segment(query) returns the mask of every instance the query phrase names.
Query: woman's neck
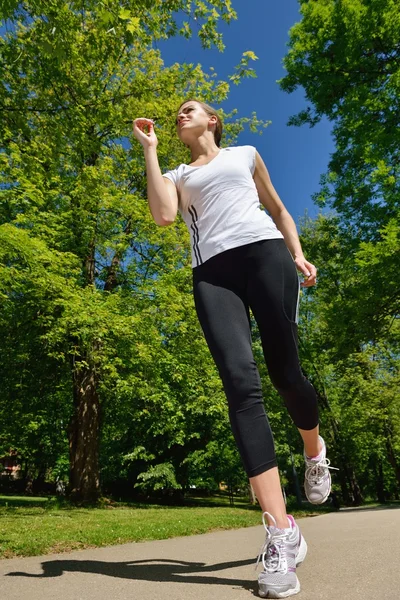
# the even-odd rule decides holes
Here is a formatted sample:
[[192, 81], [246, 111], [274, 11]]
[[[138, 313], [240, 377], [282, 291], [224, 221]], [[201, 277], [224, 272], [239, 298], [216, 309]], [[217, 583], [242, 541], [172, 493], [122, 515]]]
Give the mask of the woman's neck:
[[195, 162], [202, 159], [206, 159], [211, 156], [219, 152], [220, 148], [216, 145], [214, 139], [199, 137], [194, 143], [190, 145], [191, 155], [191, 162]]

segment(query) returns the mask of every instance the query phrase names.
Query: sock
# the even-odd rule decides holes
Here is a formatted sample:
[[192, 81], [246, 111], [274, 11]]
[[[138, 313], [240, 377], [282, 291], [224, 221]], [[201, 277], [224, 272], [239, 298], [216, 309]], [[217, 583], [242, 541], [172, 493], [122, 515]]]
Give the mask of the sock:
[[315, 461], [318, 461], [322, 459], [323, 455], [323, 448], [320, 453], [316, 456], [310, 457], [307, 455], [306, 454], [307, 459]]

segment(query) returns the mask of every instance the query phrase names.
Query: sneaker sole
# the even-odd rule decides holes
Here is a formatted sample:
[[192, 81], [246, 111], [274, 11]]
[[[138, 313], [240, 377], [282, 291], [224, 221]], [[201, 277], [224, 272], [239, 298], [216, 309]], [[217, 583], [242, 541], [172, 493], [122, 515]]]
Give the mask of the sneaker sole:
[[283, 592], [279, 592], [278, 590], [270, 589], [262, 590], [262, 584], [260, 584], [258, 595], [262, 598], [277, 599], [286, 598], [296, 594], [300, 592], [300, 583], [297, 577], [296, 584], [295, 588], [290, 589]]
[[328, 500], [330, 493], [327, 496], [322, 499], [318, 501], [314, 501], [307, 498], [308, 502], [314, 505], [319, 505], [323, 504]]

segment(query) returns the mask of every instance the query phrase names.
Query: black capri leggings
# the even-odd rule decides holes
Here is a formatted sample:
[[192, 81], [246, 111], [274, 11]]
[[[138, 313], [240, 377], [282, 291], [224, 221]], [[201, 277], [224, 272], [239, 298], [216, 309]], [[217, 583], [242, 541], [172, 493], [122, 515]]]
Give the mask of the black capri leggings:
[[206, 340], [219, 372], [228, 401], [231, 426], [247, 475], [253, 477], [277, 465], [273, 437], [263, 403], [260, 376], [252, 353], [249, 307], [251, 309], [259, 328], [265, 360], [272, 383], [282, 397], [296, 426], [309, 431], [318, 425], [318, 410], [315, 390], [302, 373], [298, 355], [297, 336], [297, 315], [299, 291], [299, 280], [294, 262], [282, 238], [259, 241], [222, 252], [193, 269], [193, 283], [195, 306]]

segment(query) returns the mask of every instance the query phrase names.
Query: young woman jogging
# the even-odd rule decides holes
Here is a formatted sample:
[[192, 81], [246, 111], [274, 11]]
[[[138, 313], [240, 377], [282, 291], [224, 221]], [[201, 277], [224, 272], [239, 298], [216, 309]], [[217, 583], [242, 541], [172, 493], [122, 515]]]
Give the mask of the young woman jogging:
[[[245, 469], [262, 509], [266, 538], [261, 554], [263, 570], [258, 579], [260, 597], [285, 598], [301, 591], [295, 568], [306, 558], [307, 546], [293, 517], [287, 514], [282, 494], [272, 433], [264, 408], [260, 378], [252, 352], [249, 307], [259, 328], [264, 355], [271, 381], [281, 396], [303, 440], [306, 467], [305, 490], [308, 501], [317, 504], [325, 502], [330, 493], [331, 481], [324, 440], [319, 436], [317, 400], [315, 390], [302, 373], [299, 362], [297, 342], [297, 316], [299, 293], [298, 269], [305, 279], [301, 286], [308, 287], [316, 283], [316, 268], [304, 257], [294, 222], [274, 189], [264, 162], [253, 146], [219, 148], [223, 126], [216, 111], [199, 100], [188, 100], [181, 105], [177, 113], [176, 124], [178, 137], [191, 150], [191, 162], [162, 174], [158, 163], [157, 144], [153, 120], [138, 117], [133, 124], [133, 133], [143, 147], [146, 164], [148, 201], [154, 221], [161, 226], [173, 224], [179, 210], [190, 232], [192, 257], [194, 298], [197, 314], [208, 345], [221, 377], [228, 403], [231, 426]], [[260, 210], [260, 203], [269, 211]]]

